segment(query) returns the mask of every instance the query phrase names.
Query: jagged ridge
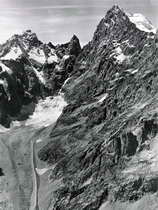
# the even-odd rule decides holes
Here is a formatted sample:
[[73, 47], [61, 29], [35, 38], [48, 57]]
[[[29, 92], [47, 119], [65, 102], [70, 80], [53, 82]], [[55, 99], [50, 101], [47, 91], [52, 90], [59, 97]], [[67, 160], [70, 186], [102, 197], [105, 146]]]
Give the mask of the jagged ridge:
[[36, 34], [29, 30], [20, 35], [15, 35], [0, 47], [0, 65], [1, 69], [0, 78], [1, 98], [0, 107], [0, 123], [5, 126], [9, 127], [12, 120], [25, 120], [28, 116], [34, 112], [35, 105], [41, 97], [52, 96], [58, 93], [65, 80], [66, 80], [73, 69], [73, 65], [77, 56], [81, 50], [80, 44], [78, 39], [75, 35], [68, 43], [61, 45], [54, 46], [50, 43], [48, 44], [44, 44], [37, 38]]

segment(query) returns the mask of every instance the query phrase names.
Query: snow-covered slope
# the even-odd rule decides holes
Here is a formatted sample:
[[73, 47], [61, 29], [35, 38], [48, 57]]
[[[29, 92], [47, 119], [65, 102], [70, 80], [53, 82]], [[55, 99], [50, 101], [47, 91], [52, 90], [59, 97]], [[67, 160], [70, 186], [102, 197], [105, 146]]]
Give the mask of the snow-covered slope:
[[48, 52], [47, 60], [48, 64], [54, 63], [55, 61], [57, 64], [59, 59], [55, 52], [55, 50], [51, 49], [50, 50], [49, 54]]
[[22, 52], [19, 46], [13, 46], [7, 54], [1, 57], [2, 60], [7, 60], [11, 59], [15, 60], [20, 56], [22, 55]]
[[7, 42], [3, 44], [0, 50], [0, 59], [3, 60], [11, 60], [9, 59], [15, 60], [23, 55], [24, 55], [31, 59], [40, 64], [43, 64], [47, 62], [50, 64], [56, 62], [58, 62], [58, 57], [55, 52], [51, 47], [46, 44], [45, 44], [38, 40], [38, 39], [35, 33], [32, 33], [29, 29], [27, 32], [26, 30], [23, 34], [19, 35], [15, 35], [10, 38]]
[[146, 17], [139, 13], [134, 13], [136, 14], [127, 14], [131, 22], [135, 24], [137, 28], [141, 30], [141, 31], [150, 32], [156, 33], [156, 29], [150, 22]]
[[44, 100], [39, 101], [39, 103], [38, 103], [34, 113], [26, 122], [25, 124], [26, 126], [29, 125], [35, 126], [36, 128], [39, 127], [46, 127], [56, 122], [59, 117], [61, 114], [63, 109], [67, 104], [62, 94], [59, 95], [54, 97], [55, 98], [48, 97]]
[[38, 48], [33, 48], [33, 50], [32, 48], [28, 54], [30, 59], [32, 59], [42, 64], [44, 64], [46, 60], [46, 58], [43, 50]]

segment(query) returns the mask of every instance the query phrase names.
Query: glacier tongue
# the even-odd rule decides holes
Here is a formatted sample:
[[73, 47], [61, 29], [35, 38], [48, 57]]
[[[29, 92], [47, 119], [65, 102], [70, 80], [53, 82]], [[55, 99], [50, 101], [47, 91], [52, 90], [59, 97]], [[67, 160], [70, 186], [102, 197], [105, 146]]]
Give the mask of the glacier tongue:
[[48, 97], [44, 100], [40, 100], [36, 107], [34, 114], [26, 121], [25, 126], [30, 126], [28, 125], [35, 126], [36, 128], [45, 127], [46, 127], [56, 122], [59, 117], [62, 113], [63, 109], [67, 104], [65, 100], [64, 101], [64, 97], [61, 93], [60, 95], [53, 97], [55, 98]]
[[[34, 111], [33, 115], [30, 116], [28, 120], [22, 121], [13, 121], [10, 128], [6, 128], [1, 125], [0, 126], [0, 133], [5, 133], [12, 129], [25, 126], [31, 126], [35, 128], [38, 128], [47, 127], [56, 122], [62, 113], [62, 112], [64, 108], [67, 104], [65, 100], [64, 101], [64, 97], [63, 93], [60, 93], [59, 95], [52, 98], [53, 97], [48, 97], [44, 100], [40, 100], [36, 107], [35, 111]], [[38, 143], [42, 141], [41, 139], [38, 139], [37, 142]]]
[[141, 14], [140, 13], [136, 13], [134, 14], [127, 14], [131, 22], [134, 23], [139, 30], [147, 32], [151, 32], [156, 33], [156, 28], [152, 25], [148, 19]]

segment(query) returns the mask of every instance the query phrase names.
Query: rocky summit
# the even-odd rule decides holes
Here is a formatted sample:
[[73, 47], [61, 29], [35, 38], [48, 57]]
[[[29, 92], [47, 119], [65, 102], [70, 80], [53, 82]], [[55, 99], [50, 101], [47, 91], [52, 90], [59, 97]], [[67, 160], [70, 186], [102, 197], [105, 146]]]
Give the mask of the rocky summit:
[[[0, 140], [6, 150], [0, 151], [0, 158], [5, 151], [6, 158], [2, 158], [1, 164], [0, 177], [8, 179], [11, 195], [5, 204], [9, 209], [20, 210], [106, 210], [158, 210], [158, 204], [158, 33], [147, 18], [140, 14], [129, 14], [115, 5], [107, 13], [98, 26], [91, 41], [81, 49], [79, 39], [74, 35], [68, 43], [55, 46], [51, 43], [45, 44], [38, 40], [37, 36], [29, 30], [20, 35], [15, 35], [0, 47], [0, 123], [5, 127]], [[22, 125], [14, 126], [16, 123], [26, 122]], [[13, 191], [13, 176], [16, 183]], [[8, 161], [7, 168], [3, 161]]]

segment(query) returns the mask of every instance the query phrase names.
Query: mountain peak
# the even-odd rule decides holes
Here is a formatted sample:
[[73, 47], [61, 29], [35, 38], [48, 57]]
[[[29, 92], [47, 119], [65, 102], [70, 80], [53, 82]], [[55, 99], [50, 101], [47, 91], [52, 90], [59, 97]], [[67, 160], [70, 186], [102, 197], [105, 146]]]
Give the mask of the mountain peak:
[[24, 38], [29, 39], [27, 40], [37, 39], [39, 41], [37, 37], [36, 33], [35, 33], [30, 30], [26, 30], [26, 32], [25, 30], [21, 36]]
[[113, 5], [115, 6], [111, 6], [113, 7], [108, 11], [116, 13], [121, 11], [122, 12], [124, 11], [117, 5]]
[[1, 44], [0, 51], [0, 58], [3, 59], [15, 59], [19, 57], [20, 55], [24, 53], [24, 50], [27, 51], [33, 48], [39, 48], [43, 43], [38, 39], [37, 35], [30, 30], [26, 30], [21, 34], [15, 34], [2, 45]]
[[96, 41], [103, 40], [107, 35], [108, 33], [111, 36], [110, 34], [112, 34], [117, 37], [117, 36], [121, 33], [117, 31], [121, 29], [121, 28], [125, 29], [129, 24], [129, 19], [125, 12], [121, 9], [120, 8], [119, 6], [115, 5], [110, 9], [108, 10], [104, 18], [100, 21], [99, 25], [98, 25], [94, 35], [94, 40]]
[[108, 10], [105, 16], [100, 22], [95, 32], [93, 39], [93, 41], [101, 42], [105, 39], [112, 39], [119, 40], [126, 36], [130, 36], [130, 33], [140, 33], [143, 35], [144, 31], [146, 33], [156, 33], [156, 29], [155, 28], [148, 19], [141, 14], [131, 14], [127, 13], [117, 5], [115, 5], [110, 9]]
[[125, 15], [125, 14], [124, 10], [117, 5], [115, 5], [110, 9], [108, 10], [106, 16], [112, 15], [110, 16], [115, 15], [121, 15], [119, 14], [124, 15]]
[[3, 45], [9, 44], [10, 45], [18, 45], [18, 43], [19, 41], [29, 46], [36, 46], [34, 47], [41, 45], [42, 43], [38, 38], [35, 32], [34, 34], [31, 30], [27, 30], [25, 31], [21, 34], [15, 34], [5, 43]]
[[74, 34], [71, 39], [71, 40], [75, 40], [79, 41], [78, 37]]
[[69, 52], [72, 56], [73, 55], [77, 56], [81, 51], [80, 41], [79, 41], [78, 37], [74, 34], [70, 41], [69, 46]]

